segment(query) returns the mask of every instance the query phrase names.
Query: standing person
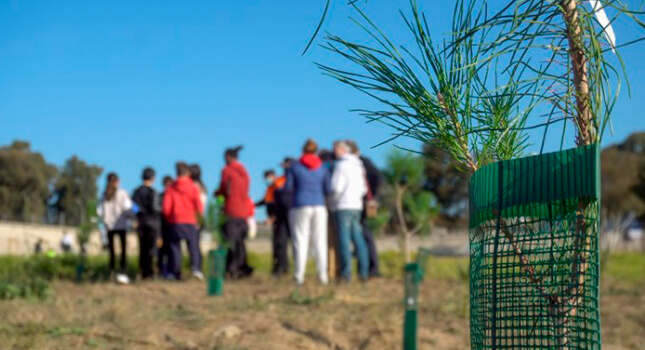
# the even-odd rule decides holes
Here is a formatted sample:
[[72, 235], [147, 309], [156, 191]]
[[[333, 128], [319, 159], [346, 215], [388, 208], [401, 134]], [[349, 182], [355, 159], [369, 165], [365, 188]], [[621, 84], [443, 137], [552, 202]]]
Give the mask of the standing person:
[[292, 192], [286, 188], [287, 176], [290, 168], [295, 161], [291, 157], [286, 157], [281, 164], [283, 171], [283, 175], [275, 179], [275, 184], [274, 199], [275, 219], [273, 222], [273, 250], [274, 254], [273, 267], [273, 276], [278, 277], [287, 274], [289, 270], [288, 247], [290, 238], [292, 237], [289, 222], [289, 212], [293, 203]]
[[[168, 272], [167, 267], [168, 267], [169, 251], [168, 241], [169, 223], [162, 214], [161, 217], [161, 237], [157, 241], [158, 252], [157, 261], [158, 272], [161, 277], [166, 277]], [[173, 183], [173, 180], [171, 176], [165, 175], [162, 181], [164, 190], [160, 195], [160, 203], [163, 203], [163, 199], [165, 194]]]
[[72, 250], [73, 239], [72, 235], [68, 232], [64, 230], [61, 240], [61, 248], [63, 253], [70, 253]]
[[244, 240], [247, 237], [249, 228], [246, 220], [251, 216], [252, 210], [251, 206], [252, 202], [248, 193], [249, 192], [250, 180], [247, 172], [243, 165], [238, 161], [238, 155], [243, 146], [238, 147], [227, 149], [224, 154], [226, 165], [222, 171], [219, 189], [215, 192], [215, 196], [223, 196], [225, 201], [224, 204], [224, 212], [226, 216], [226, 220], [223, 226], [223, 235], [229, 246], [229, 250], [227, 256], [227, 273], [230, 278], [235, 279], [252, 276], [253, 268], [248, 265], [246, 249]]
[[368, 193], [364, 168], [359, 158], [351, 153], [349, 147], [345, 141], [337, 141], [334, 145], [334, 153], [337, 160], [334, 165], [334, 169], [331, 182], [332, 196], [332, 204], [337, 225], [340, 261], [340, 278], [347, 283], [351, 277], [351, 259], [350, 240], [354, 245], [358, 260], [358, 268], [361, 279], [366, 280], [369, 274], [367, 249], [360, 222], [364, 196]]
[[361, 223], [367, 247], [369, 260], [369, 273], [370, 277], [380, 277], [379, 261], [378, 252], [373, 234], [367, 222], [370, 215], [375, 215], [378, 208], [378, 193], [381, 181], [381, 173], [374, 163], [368, 158], [361, 154], [357, 144], [351, 140], [346, 140], [352, 154], [359, 157], [365, 170], [368, 189], [368, 193], [363, 199], [363, 208], [361, 216]]
[[266, 190], [264, 195], [262, 199], [254, 204], [257, 207], [266, 206], [266, 211], [269, 222], [273, 221], [275, 217], [275, 189], [276, 175], [274, 169], [269, 169], [264, 172], [263, 176], [266, 186]]
[[280, 277], [288, 272], [289, 268], [288, 253], [288, 243], [290, 235], [288, 216], [288, 211], [291, 205], [290, 193], [285, 190], [286, 178], [286, 174], [292, 162], [292, 158], [285, 158], [281, 165], [284, 170], [284, 175], [276, 177], [274, 170], [265, 171], [265, 180], [268, 186], [264, 199], [255, 205], [266, 205], [270, 223], [272, 224], [273, 237], [272, 241], [273, 247], [273, 258], [272, 273], [274, 277]]
[[203, 275], [200, 269], [197, 258], [199, 248], [197, 240], [197, 230], [198, 218], [203, 209], [199, 191], [190, 177], [190, 170], [187, 164], [179, 161], [176, 165], [177, 178], [171, 186], [165, 191], [163, 201], [162, 210], [163, 214], [169, 225], [167, 237], [169, 257], [168, 262], [168, 278], [173, 279], [181, 279], [181, 263], [182, 259], [181, 244], [182, 239], [186, 241], [191, 258], [191, 268], [193, 276], [198, 279], [203, 280]]
[[[334, 280], [338, 277], [340, 262], [339, 263], [338, 245], [338, 236], [336, 230], [336, 224], [334, 215], [328, 215], [328, 271], [330, 280]], [[319, 156], [323, 162], [323, 165], [329, 170], [330, 174], [333, 174], [333, 168], [334, 156], [332, 152], [326, 149], [324, 149], [319, 152]], [[331, 198], [327, 197], [326, 206], [329, 214], [333, 211]]]
[[304, 283], [306, 265], [309, 248], [309, 241], [313, 240], [319, 280], [322, 284], [328, 284], [328, 275], [327, 266], [328, 262], [327, 231], [328, 214], [325, 205], [325, 200], [330, 191], [329, 183], [330, 179], [330, 174], [327, 168], [323, 166], [322, 161], [317, 155], [317, 144], [310, 139], [305, 142], [300, 160], [292, 165], [287, 175], [286, 189], [293, 193], [293, 206], [289, 213], [289, 218], [293, 240], [295, 259], [295, 281], [298, 286]]
[[155, 179], [155, 172], [153, 168], [148, 167], [143, 170], [142, 177], [143, 184], [134, 191], [132, 199], [139, 209], [137, 213], [138, 225], [137, 229], [139, 238], [139, 269], [142, 279], [147, 279], [154, 276], [153, 266], [153, 262], [157, 247], [157, 240], [160, 236], [161, 228], [161, 207], [158, 194], [153, 186]]
[[204, 228], [205, 211], [207, 206], [208, 193], [206, 187], [203, 182], [201, 178], [201, 169], [198, 164], [194, 164], [190, 166], [190, 173], [191, 178], [197, 187], [198, 188], [203, 209], [199, 216], [197, 235], [196, 239], [198, 248], [195, 253], [199, 254], [193, 259], [197, 259], [198, 264], [200, 272], [202, 268], [202, 263], [201, 240], [201, 234]]
[[119, 187], [120, 183], [119, 179], [116, 173], [109, 173], [107, 176], [107, 184], [98, 207], [97, 208], [98, 214], [106, 228], [108, 241], [110, 274], [114, 274], [115, 268], [115, 254], [114, 237], [118, 236], [121, 248], [120, 268], [116, 274], [116, 282], [122, 284], [129, 284], [129, 279], [126, 273], [126, 254], [127, 250], [126, 241], [126, 232], [128, 228], [130, 211], [132, 208], [132, 202], [127, 192]]

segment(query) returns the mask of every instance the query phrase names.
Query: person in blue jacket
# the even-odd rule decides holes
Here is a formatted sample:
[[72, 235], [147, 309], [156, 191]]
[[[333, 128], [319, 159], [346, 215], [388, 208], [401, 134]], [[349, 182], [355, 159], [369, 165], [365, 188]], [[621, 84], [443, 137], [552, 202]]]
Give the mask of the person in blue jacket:
[[289, 214], [289, 219], [294, 249], [295, 280], [298, 285], [304, 284], [306, 263], [310, 239], [313, 243], [319, 280], [323, 284], [328, 284], [328, 274], [327, 269], [328, 259], [327, 234], [328, 214], [326, 206], [326, 198], [330, 191], [330, 181], [331, 177], [329, 169], [323, 165], [322, 161], [317, 154], [318, 147], [314, 140], [308, 139], [303, 148], [303, 154], [299, 160], [293, 163], [287, 174], [286, 190], [293, 194], [293, 202]]

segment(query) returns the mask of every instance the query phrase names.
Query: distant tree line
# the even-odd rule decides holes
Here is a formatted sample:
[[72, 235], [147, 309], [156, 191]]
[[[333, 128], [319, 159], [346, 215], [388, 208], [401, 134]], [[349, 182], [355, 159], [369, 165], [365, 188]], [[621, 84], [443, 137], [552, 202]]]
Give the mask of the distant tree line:
[[[77, 226], [82, 222], [88, 203], [95, 201], [98, 193], [97, 180], [104, 170], [97, 165], [89, 164], [76, 156], [71, 157], [60, 167], [48, 163], [42, 154], [32, 150], [29, 143], [24, 141], [14, 141], [11, 145], [0, 147], [0, 220], [64, 224]], [[468, 175], [458, 170], [457, 164], [447, 153], [432, 145], [425, 145], [419, 154], [396, 152], [391, 153], [383, 170], [384, 178], [380, 199], [381, 205], [380, 215], [372, 220], [378, 231], [399, 232], [401, 221], [394, 215], [397, 209], [396, 192], [404, 184], [405, 190], [400, 203], [406, 213], [406, 221], [411, 228], [420, 227], [419, 234], [428, 233], [433, 224], [451, 228], [462, 228], [466, 226], [468, 215]], [[638, 132], [629, 136], [624, 142], [606, 147], [601, 154], [602, 208], [605, 213], [612, 215], [623, 215], [632, 214], [645, 222], [645, 132]]]
[[11, 145], [0, 147], [0, 219], [6, 220], [41, 223], [52, 223], [76, 226], [80, 224], [86, 211], [87, 204], [97, 199], [97, 180], [103, 171], [101, 167], [87, 163], [76, 156], [69, 157], [60, 168], [47, 162], [43, 155], [32, 150], [28, 142], [16, 140]]

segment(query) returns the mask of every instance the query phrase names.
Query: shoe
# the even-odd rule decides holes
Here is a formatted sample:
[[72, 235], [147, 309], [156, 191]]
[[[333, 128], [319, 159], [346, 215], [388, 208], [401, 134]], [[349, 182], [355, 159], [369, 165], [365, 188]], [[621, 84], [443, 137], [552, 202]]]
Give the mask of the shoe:
[[126, 285], [130, 283], [130, 280], [127, 275], [123, 274], [117, 274], [116, 277], [116, 283]]
[[320, 284], [324, 286], [328, 285], [329, 281], [328, 278], [324, 277], [326, 278], [319, 278], [319, 280]]
[[204, 281], [204, 276], [202, 272], [197, 270], [195, 271], [193, 271], [192, 274], [193, 277], [200, 281]]
[[298, 280], [298, 279], [294, 277], [294, 281], [297, 287], [300, 287], [304, 285], [304, 280]]

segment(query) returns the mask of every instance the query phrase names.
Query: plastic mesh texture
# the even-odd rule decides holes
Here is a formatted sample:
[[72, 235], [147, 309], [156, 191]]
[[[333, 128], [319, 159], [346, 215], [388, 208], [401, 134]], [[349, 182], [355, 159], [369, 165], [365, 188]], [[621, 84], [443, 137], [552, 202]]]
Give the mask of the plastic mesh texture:
[[568, 150], [495, 163], [480, 169], [472, 176], [470, 184], [470, 245], [471, 341], [473, 349], [601, 349], [600, 316], [598, 304], [599, 270], [599, 258], [597, 241], [599, 222], [599, 153], [596, 144]]

